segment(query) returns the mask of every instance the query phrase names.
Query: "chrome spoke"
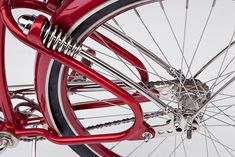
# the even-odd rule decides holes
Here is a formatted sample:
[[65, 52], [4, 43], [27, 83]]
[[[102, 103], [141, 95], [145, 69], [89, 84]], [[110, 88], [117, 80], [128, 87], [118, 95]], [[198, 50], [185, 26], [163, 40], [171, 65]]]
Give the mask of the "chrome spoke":
[[[233, 105], [223, 105], [217, 106], [221, 108], [234, 107], [235, 105], [235, 104], [231, 104]], [[214, 108], [216, 107], [210, 106], [208, 106], [208, 110], [210, 108]]]
[[91, 100], [92, 100], [100, 102], [103, 102], [108, 104], [112, 106], [116, 106], [127, 110], [132, 110], [128, 107], [126, 107], [118, 105], [105, 101], [100, 100], [96, 98], [95, 98], [85, 95], [77, 93], [74, 94], [90, 99]]
[[[224, 70], [222, 72], [222, 69], [224, 65], [225, 60], [227, 57], [229, 50], [230, 49], [226, 49], [226, 51], [224, 55], [223, 60], [220, 66], [217, 76], [217, 78], [211, 87], [211, 89], [209, 90], [213, 91], [217, 83], [219, 76], [222, 75], [230, 64], [230, 63], [226, 66]], [[229, 48], [230, 47], [232, 43], [235, 33], [235, 29], [234, 29], [231, 39], [229, 42], [228, 46], [229, 44]]]
[[[183, 67], [184, 63], [183, 65], [185, 58], [184, 56], [185, 52], [186, 38], [187, 27], [188, 15], [189, 1], [190, 0], [186, 0], [185, 11], [184, 27], [183, 39], [182, 50], [181, 65], [181, 71], [183, 71]], [[180, 77], [180, 81], [184, 80], [183, 79], [183, 73], [181, 73]], [[180, 86], [180, 91], [182, 91], [182, 89]]]
[[[223, 123], [224, 124], [231, 125], [229, 126], [235, 127], [235, 124], [231, 124], [225, 121], [215, 117], [216, 116], [211, 116], [205, 113], [205, 115], [209, 117], [209, 118], [213, 118], [213, 119], [218, 121], [219, 122]], [[205, 122], [205, 121], [206, 120], [202, 121]]]
[[[215, 125], [211, 124], [206, 126], [208, 127], [234, 127], [234, 126], [223, 124], [219, 125]], [[200, 125], [203, 127], [206, 127], [204, 125]]]
[[[142, 52], [147, 56], [152, 59], [160, 65], [166, 70], [171, 73], [173, 73], [176, 78], [180, 79], [180, 73], [178, 77], [177, 70], [175, 68], [171, 67], [165, 63], [158, 57], [147, 49], [145, 48], [133, 39], [126, 35], [125, 33], [118, 30], [112, 26], [108, 24], [104, 24], [103, 27], [119, 37], [123, 39], [129, 43], [129, 44], [133, 46], [137, 49]], [[182, 82], [181, 84], [183, 89], [187, 91], [187, 90], [184, 86]], [[192, 99], [189, 94], [188, 95], [191, 99], [191, 101], [195, 103]], [[119, 25], [117, 21], [115, 21], [115, 24]], [[195, 81], [194, 79], [194, 83], [195, 85]], [[137, 10], [136, 12], [138, 13]], [[163, 53], [162, 50], [161, 52]], [[197, 89], [197, 86], [196, 87]]]
[[[159, 75], [160, 74], [154, 73], [152, 72], [137, 66], [135, 66], [127, 62], [122, 61], [127, 65], [146, 72], [149, 74], [153, 75], [157, 77], [161, 80], [163, 81], [165, 80], [170, 82], [171, 83], [176, 85], [177, 84], [172, 81], [164, 77]], [[96, 52], [111, 58], [112, 59], [117, 60], [115, 61], [120, 61], [120, 60], [111, 56], [107, 54], [97, 50], [88, 46], [83, 44], [84, 47], [87, 48], [91, 49], [95, 51], [96, 51]], [[114, 76], [109, 74], [110, 77], [111, 75], [114, 79]]]
[[[210, 135], [212, 135], [209, 137], [213, 136], [213, 138], [214, 138], [218, 141], [218, 144], [222, 145], [225, 150], [232, 156], [234, 157], [234, 156], [230, 151], [229, 147], [228, 147], [220, 142], [220, 139], [219, 141], [217, 137], [216, 139], [216, 137], [206, 126], [206, 129], [209, 134]], [[233, 148], [232, 150], [234, 151]], [[205, 124], [205, 123], [204, 122], [204, 124]], [[211, 137], [211, 139], [212, 139], [212, 138]], [[213, 141], [214, 141], [215, 140], [213, 140]]]
[[[188, 64], [184, 56], [182, 48], [181, 48], [178, 40], [175, 33], [169, 18], [165, 10], [165, 8], [163, 4], [163, 1], [160, 1], [159, 3], [162, 10], [164, 14], [164, 18], [165, 17], [170, 28], [171, 32], [172, 33], [174, 38], [181, 53], [183, 59], [187, 67], [188, 68], [189, 68]], [[186, 8], [188, 9], [188, 4]]]
[[146, 156], [149, 157], [154, 154], [157, 149], [164, 143], [165, 140], [166, 142], [167, 137], [165, 137], [152, 151]]
[[[164, 54], [161, 49], [160, 47], [154, 38], [147, 26], [142, 18], [136, 8], [135, 7], [134, 11], [137, 16], [145, 28], [149, 35], [157, 46], [158, 48], [159, 46], [160, 52], [162, 52], [162, 54], [167, 61], [170, 66], [169, 62]], [[144, 56], [138, 48], [139, 47], [135, 47], [134, 40], [133, 42], [130, 37], [130, 41], [131, 43], [137, 50], [141, 56], [145, 61], [151, 68], [158, 77], [159, 75], [154, 68], [153, 65], [151, 65], [147, 58]], [[121, 29], [124, 34], [126, 35], [126, 33], [122, 30], [124, 29]], [[163, 81], [161, 77], [159, 77], [162, 81]], [[170, 88], [171, 92], [172, 92], [172, 91]]]
[[[83, 82], [76, 82], [76, 76], [71, 75], [67, 77], [75, 80], [67, 83], [69, 94], [77, 120], [92, 135], [106, 135], [106, 132], [123, 134], [127, 131], [134, 129], [143, 131], [137, 139], [130, 139], [118, 142], [100, 143], [109, 151], [122, 156], [144, 156], [153, 157], [159, 154], [164, 157], [199, 156], [200, 152], [204, 156], [235, 156], [235, 146], [227, 138], [227, 134], [235, 130], [234, 100], [233, 87], [235, 80], [235, 71], [233, 67], [235, 63], [235, 55], [231, 52], [235, 51], [235, 30], [232, 19], [229, 15], [233, 15], [232, 8], [225, 13], [220, 9], [232, 3], [214, 0], [199, 0], [193, 1], [187, 0], [177, 1], [141, 0], [134, 3], [120, 12], [114, 10], [111, 15], [95, 22], [97, 27], [90, 26], [90, 33], [81, 45], [76, 60], [86, 59], [93, 64], [90, 68], [109, 80], [122, 92], [129, 95], [137, 105], [136, 110], [141, 110], [140, 115], [122, 100], [101, 86], [85, 77]], [[155, 131], [155, 136], [147, 142], [144, 129], [140, 128], [133, 128], [136, 117], [143, 117], [144, 124]], [[109, 4], [104, 8], [115, 5], [118, 1]], [[91, 55], [88, 50], [93, 50], [96, 55]], [[200, 139], [201, 145], [194, 146]], [[193, 152], [196, 148], [202, 151]], [[144, 82], [144, 76], [149, 81]], [[225, 131], [220, 135], [219, 130]]]
[[174, 149], [168, 156], [169, 157], [181, 146], [186, 138], [183, 138], [183, 139]]
[[[147, 31], [149, 35], [157, 46], [164, 57], [167, 61], [170, 66], [169, 62], [159, 46], [155, 39], [149, 30], [147, 26], [144, 22], [142, 18], [137, 10], [138, 9], [134, 9], [134, 11], [137, 16], [140, 20], [143, 25]], [[181, 52], [182, 52], [181, 47], [180, 49], [179, 43], [176, 37], [172, 27], [171, 26], [171, 25], [165, 11], [163, 6], [162, 1], [160, 1], [160, 5], [161, 5], [164, 12], [166, 16], [172, 31], [177, 42]], [[183, 75], [181, 71], [180, 75], [176, 74], [175, 75], [176, 78], [180, 81], [181, 87], [182, 88], [184, 88], [187, 92], [187, 89], [185, 88], [183, 83], [182, 82]], [[134, 45], [133, 41], [131, 41], [132, 45]], [[189, 96], [192, 101], [193, 103], [193, 101], [190, 95]], [[146, 60], [147, 60], [144, 56], [143, 58]], [[194, 84], [196, 85], [195, 81], [194, 79]], [[124, 31], [123, 33], [126, 35], [126, 34]], [[154, 70], [156, 74], [157, 74], [155, 70]], [[121, 29], [122, 31], [124, 30], [122, 29]], [[148, 60], [147, 62], [149, 63]], [[151, 67], [153, 70], [152, 66]], [[162, 80], [161, 77], [160, 79]], [[138, 51], [138, 48], [137, 49]], [[184, 59], [185, 61], [185, 58]], [[197, 86], [196, 87], [197, 89]]]
[[[149, 62], [135, 45], [133, 40], [130, 38], [129, 37], [132, 46], [139, 52], [140, 55], [141, 53], [141, 56], [150, 66], [153, 70], [156, 76], [157, 75], [159, 74], [156, 71]], [[125, 36], [127, 36], [126, 32], [124, 30], [115, 18], [112, 19], [114, 22], [122, 32]], [[139, 78], [140, 82], [142, 82], [138, 76], [130, 69], [131, 68], [126, 65], [128, 64], [125, 64], [125, 62], [119, 57], [121, 56], [115, 55], [119, 58], [125, 65], [137, 78], [138, 80]], [[135, 8], [134, 10], [135, 12], [140, 19], [143, 24], [150, 34], [151, 37], [153, 37], [152, 34], [151, 34], [143, 21], [138, 12]], [[144, 83], [143, 84], [147, 90], [148, 89], [149, 89]], [[161, 81], [162, 80], [163, 81], [161, 77], [159, 77]], [[170, 92], [173, 92], [170, 88], [168, 88], [172, 91]], [[159, 48], [160, 50], [160, 47]]]
[[[228, 146], [222, 143], [217, 139], [212, 135], [214, 134], [210, 134], [215, 138], [213, 138], [209, 136], [204, 134], [205, 133], [198, 132], [198, 134], [199, 134], [213, 141], [214, 141], [214, 142], [219, 144], [225, 148], [227, 149], [225, 150], [230, 150], [234, 152], [235, 152], [235, 150]], [[207, 132], [209, 132], [208, 129]], [[232, 154], [232, 153], [231, 152], [231, 154]]]
[[184, 141], [182, 135], [181, 136], [181, 141], [184, 143], [182, 143], [185, 157], [189, 157], [187, 155], [187, 153]]
[[136, 90], [144, 96], [150, 100], [157, 106], [158, 106], [164, 110], [170, 110], [170, 112], [178, 117], [179, 115], [174, 110], [171, 106], [165, 104], [164, 102], [157, 98], [151, 93], [149, 91], [138, 84], [132, 81], [133, 80], [123, 74], [119, 71], [118, 71], [101, 60], [95, 57], [90, 55], [83, 51], [81, 51], [80, 54], [83, 57], [89, 60], [95, 64], [96, 64], [102, 68], [103, 68], [125, 83], [131, 87]]
[[[147, 58], [144, 56], [145, 55], [141, 53], [139, 49], [135, 47], [141, 56], [144, 60], [150, 67], [154, 72], [157, 76], [158, 74], [153, 66], [154, 65], [151, 65]], [[140, 16], [137, 10], [135, 8], [134, 10], [135, 12], [139, 18], [142, 23], [148, 31], [149, 31], [147, 27]], [[135, 45], [133, 41], [131, 41], [133, 46]], [[149, 33], [151, 34], [150, 31]]]
[[173, 137], [175, 138], [174, 141], [174, 151], [175, 149], [174, 153], [174, 157], [176, 157], [176, 148], [177, 136]]
[[[109, 49], [115, 54], [119, 61], [120, 60], [125, 66], [126, 67], [127, 67], [130, 72], [141, 82], [142, 82], [141, 80], [133, 70], [126, 64], [120, 56], [116, 54], [112, 48], [105, 42], [107, 41], [104, 41], [104, 40], [100, 35], [95, 32], [94, 34], [104, 43], [105, 43], [105, 44], [107, 47]], [[115, 19], [114, 19], [112, 20], [115, 20], [115, 21], [118, 25], [121, 29], [121, 27], [118, 23]], [[144, 85], [147, 90], [148, 88], [143, 82], [143, 85]]]
[[[206, 110], [206, 112], [217, 114], [218, 113], [218, 115], [224, 115], [226, 114], [222, 113], [218, 112], [220, 113], [213, 111]], [[227, 116], [231, 118], [235, 118], [235, 116], [227, 114], [226, 115]], [[222, 109], [221, 112], [223, 112]], [[216, 106], [216, 108], [217, 108], [217, 107]]]
[[141, 142], [138, 146], [134, 148], [134, 150], [130, 152], [127, 156], [128, 157], [138, 150], [145, 142], [143, 142], [145, 141]]
[[186, 76], [187, 76], [190, 71], [190, 69], [193, 63], [195, 57], [199, 48], [204, 35], [210, 19], [216, 3], [216, 0], [213, 0], [213, 2], [208, 16], [206, 20], [206, 22], [204, 26], [198, 42], [195, 50], [193, 54], [193, 56], [190, 62], [189, 67], [187, 71]]
[[[211, 133], [209, 131], [208, 134], [210, 138], [209, 138], [211, 141], [213, 145], [213, 146], [215, 149], [218, 156], [219, 157], [220, 157], [220, 155], [217, 147], [214, 141], [213, 139], [212, 141]], [[208, 130], [205, 124], [206, 131], [207, 130], [208, 132]]]
[[138, 17], [145, 28], [145, 29], [148, 33], [151, 38], [160, 51], [164, 58], [171, 67], [171, 65], [169, 61], [163, 52], [157, 41], [155, 39], [150, 31], [147, 26], [144, 22], [142, 18], [137, 10], [138, 9], [134, 9], [134, 11], [137, 16]]
[[[212, 118], [213, 117], [214, 117], [219, 114], [221, 114], [221, 110], [220, 112], [218, 112], [215, 114], [206, 119], [203, 120], [203, 122], [208, 120]], [[232, 107], [234, 106], [232, 105], [230, 106], [229, 106], [222, 110], [223, 112], [231, 108]]]
[[[107, 44], [105, 40], [104, 42], [104, 40], [99, 34], [95, 32], [94, 34], [100, 39], [101, 39], [103, 43], [105, 43], [105, 44], [108, 48], [109, 49], [115, 54], [119, 61], [121, 61], [121, 63], [123, 63], [128, 69], [128, 71], [129, 69], [131, 73], [141, 82], [142, 82], [135, 72], [126, 64], [120, 56], [116, 54], [112, 48]], [[119, 24], [120, 28], [121, 28], [121, 27]]]
[[235, 45], [235, 41], [232, 42], [226, 47], [215, 56], [201, 68], [200, 67], [200, 71], [199, 69], [198, 72], [194, 75], [194, 79], [195, 78], [200, 75], [203, 71], [204, 70], [210, 65], [212, 64], [210, 63], [212, 63], [222, 55], [228, 51], [229, 49]]
[[[179, 49], [181, 53], [183, 59], [188, 69], [188, 71], [191, 75], [192, 77], [192, 74], [189, 66], [187, 62], [185, 57], [184, 56], [183, 50], [181, 48], [178, 40], [174, 31], [171, 23], [166, 12], [162, 1], [159, 2], [159, 3], [164, 14], [164, 18], [165, 17], [170, 28], [171, 32], [173, 35]], [[185, 78], [183, 82], [183, 84], [181, 79], [184, 77], [185, 77], [184, 75], [183, 77], [182, 75], [182, 71], [180, 75], [180, 76], [176, 75], [176, 78], [179, 79], [181, 84], [181, 88], [184, 88], [186, 90], [187, 90], [184, 86], [184, 84], [186, 80]], [[199, 93], [199, 91], [194, 78], [192, 78], [194, 84], [198, 93]], [[193, 103], [195, 103], [195, 101], [193, 101], [190, 95], [188, 95]], [[183, 89], [180, 89], [180, 90], [181, 91]], [[186, 76], [186, 77], [188, 76], [186, 74]]]
[[219, 108], [213, 103], [210, 103], [217, 108], [222, 114], [234, 122], [235, 122], [235, 120], [230, 117], [232, 116], [230, 116], [224, 112], [224, 111]]
[[[224, 98], [219, 98], [212, 101], [211, 100], [212, 103], [219, 102], [221, 101], [230, 99], [235, 98], [235, 96], [228, 96]], [[221, 93], [221, 95], [222, 95], [222, 94]]]
[[110, 148], [109, 149], [109, 150], [113, 150], [114, 149], [120, 144], [121, 144], [122, 141], [121, 141], [119, 142], [118, 142], [113, 146]]
[[[127, 42], [128, 44], [132, 45], [132, 42], [135, 46], [134, 47], [138, 48], [138, 50], [142, 52], [145, 55], [149, 57], [149, 58], [157, 63], [170, 74], [175, 73], [176, 69], [175, 69], [152, 52], [150, 51], [142, 45], [133, 39], [126, 35], [125, 35], [120, 31], [111, 25], [107, 23], [105, 24], [103, 24], [102, 27], [115, 35], [120, 38]], [[159, 51], [162, 53], [164, 53], [161, 50]]]
[[[209, 157], [208, 145], [208, 141], [206, 136], [208, 135], [207, 134], [205, 126], [204, 128], [204, 134], [206, 135], [205, 137], [206, 151], [207, 157]], [[205, 123], [203, 124], [205, 125]]]
[[165, 60], [166, 60], [169, 66], [171, 66], [170, 62], [169, 61], [163, 52], [163, 51], [156, 40], [155, 39], [150, 31], [147, 26], [144, 22], [142, 18], [138, 12], [137, 9], [134, 9], [134, 11], [137, 16], [138, 17], [145, 28], [152, 40], [158, 48], [160, 52], [163, 56]]
[[[228, 77], [232, 75], [234, 72], [235, 74], [235, 71], [230, 71], [232, 72], [229, 72], [220, 76], [219, 77], [220, 78], [224, 77]], [[216, 80], [218, 77], [215, 78], [211, 79], [204, 82], [204, 83], [208, 83]]]
[[235, 81], [235, 76], [232, 78], [224, 85], [218, 90], [205, 102], [204, 103], [194, 115], [194, 119], [208, 104], [209, 103], [217, 96], [224, 90]]
[[[224, 73], [231, 64], [235, 59], [235, 55], [229, 62], [221, 73], [220, 75]], [[234, 33], [235, 35], [235, 32]]]
[[[220, 81], [219, 82], [215, 84], [214, 88], [223, 82], [230, 77], [233, 73], [231, 73], [228, 75]], [[213, 92], [213, 91], [212, 90], [212, 92]]]
[[[212, 6], [211, 8], [205, 24], [199, 40], [195, 50], [193, 54], [193, 56], [190, 62], [189, 66], [187, 66], [188, 68], [186, 75], [186, 78], [190, 72], [190, 76], [191, 74], [193, 81], [194, 79], [195, 86], [196, 84], [194, 78], [190, 70], [193, 63], [194, 59], [196, 55], [202, 40], [207, 27], [213, 11], [216, 3], [216, 0], [213, 0]], [[204, 107], [198, 110], [202, 111], [205, 106], [206, 108], [206, 105], [204, 105]], [[194, 113], [194, 117], [193, 115], [194, 119], [199, 112], [195, 114]]]

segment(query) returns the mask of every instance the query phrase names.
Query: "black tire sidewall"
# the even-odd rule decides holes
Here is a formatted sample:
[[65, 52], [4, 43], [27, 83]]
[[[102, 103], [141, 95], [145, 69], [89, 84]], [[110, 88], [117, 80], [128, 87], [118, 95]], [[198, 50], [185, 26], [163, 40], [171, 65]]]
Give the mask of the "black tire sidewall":
[[[60, 96], [59, 87], [60, 82], [59, 81], [62, 76], [59, 75], [60, 73], [64, 68], [61, 63], [59, 63], [56, 61], [51, 61], [53, 62], [51, 68], [52, 69], [48, 69], [49, 71], [48, 95], [50, 111], [56, 126], [62, 136], [75, 136], [75, 134], [72, 130], [70, 126], [67, 122], [65, 116], [67, 116], [63, 114], [59, 99]], [[72, 33], [71, 35], [73, 39], [77, 38], [93, 25], [95, 21], [99, 20], [117, 10], [124, 7], [135, 3], [144, 0], [120, 0], [98, 11], [94, 14], [92, 15], [84, 21], [77, 27], [75, 29]], [[71, 149], [72, 149], [78, 154], [83, 157], [97, 157], [98, 155], [91, 150], [87, 145], [70, 145]]]

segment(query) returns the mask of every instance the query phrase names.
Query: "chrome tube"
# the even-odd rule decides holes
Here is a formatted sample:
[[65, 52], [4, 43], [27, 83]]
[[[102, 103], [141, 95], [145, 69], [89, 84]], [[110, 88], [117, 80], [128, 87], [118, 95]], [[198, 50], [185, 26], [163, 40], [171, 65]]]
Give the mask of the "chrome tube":
[[205, 102], [204, 103], [197, 111], [193, 116], [193, 119], [196, 118], [196, 117], [209, 103], [219, 94], [225, 89], [227, 88], [225, 87], [227, 87], [232, 83], [235, 81], [235, 76], [232, 78], [224, 85], [217, 91]]
[[130, 37], [120, 31], [111, 25], [106, 23], [102, 25], [103, 28], [115, 35], [129, 44], [133, 46], [138, 50], [140, 51], [154, 61], [158, 64], [164, 69], [171, 75], [174, 77], [176, 77], [180, 78], [181, 74], [173, 67], [172, 67], [164, 61], [159, 57], [142, 45]]
[[111, 66], [104, 62], [98, 58], [87, 53], [86, 52], [86, 51], [81, 50], [79, 54], [81, 56], [92, 62], [98, 66], [102, 68], [113, 75], [118, 79], [122, 80], [125, 84], [131, 87], [147, 98], [162, 109], [167, 112], [171, 112], [173, 114], [178, 117], [180, 117], [180, 115], [173, 110], [175, 109], [166, 104], [146, 89], [137, 83], [135, 82], [127, 76], [122, 73], [116, 69], [115, 69]]
[[227, 49], [229, 49], [233, 46], [235, 45], [235, 41], [232, 41], [234, 42], [230, 42], [232, 43], [230, 44], [221, 51], [208, 62], [195, 74], [193, 78], [195, 78], [204, 70], [213, 62], [223, 54], [229, 50]]

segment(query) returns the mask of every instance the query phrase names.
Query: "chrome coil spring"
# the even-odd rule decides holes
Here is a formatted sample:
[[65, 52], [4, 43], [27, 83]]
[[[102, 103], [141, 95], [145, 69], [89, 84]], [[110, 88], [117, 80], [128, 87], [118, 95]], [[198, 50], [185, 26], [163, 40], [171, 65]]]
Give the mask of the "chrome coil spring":
[[50, 22], [45, 22], [45, 23], [42, 29], [41, 36], [43, 43], [48, 49], [55, 51], [60, 52], [64, 54], [72, 57], [76, 57], [76, 56], [79, 52], [80, 48], [79, 44], [80, 45], [77, 41], [73, 39], [69, 36], [63, 33], [64, 32], [60, 29], [59, 29], [57, 25], [53, 26], [52, 26]]

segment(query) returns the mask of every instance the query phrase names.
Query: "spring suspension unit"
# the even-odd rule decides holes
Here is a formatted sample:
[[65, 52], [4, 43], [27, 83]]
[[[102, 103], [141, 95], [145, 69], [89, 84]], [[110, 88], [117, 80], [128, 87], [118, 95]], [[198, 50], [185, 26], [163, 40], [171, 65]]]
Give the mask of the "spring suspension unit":
[[46, 21], [42, 30], [41, 36], [43, 43], [47, 48], [51, 50], [60, 52], [72, 57], [75, 57], [80, 47], [79, 48], [79, 43], [75, 40], [74, 40], [69, 36], [65, 35], [61, 29], [59, 29], [57, 25], [53, 26], [52, 26], [50, 22], [47, 21], [47, 23]]
[[[59, 28], [57, 25], [53, 26], [52, 25], [48, 20], [46, 20], [43, 25], [41, 30], [41, 34], [40, 34], [42, 41], [43, 44], [47, 49], [59, 52], [71, 57], [76, 57], [77, 53], [78, 54], [80, 48], [79, 44], [80, 45], [77, 41], [71, 38], [71, 36], [69, 36], [60, 29]], [[18, 23], [21, 27], [22, 31], [23, 29], [24, 34], [28, 34], [29, 31], [34, 22], [37, 17], [34, 15], [29, 15], [25, 14], [27, 15], [23, 15], [18, 18]]]

